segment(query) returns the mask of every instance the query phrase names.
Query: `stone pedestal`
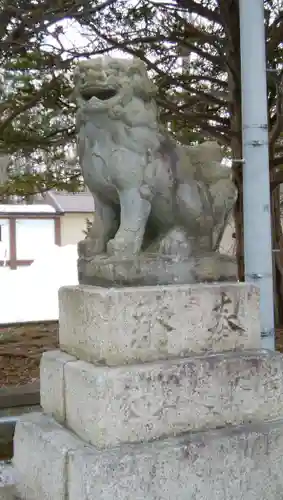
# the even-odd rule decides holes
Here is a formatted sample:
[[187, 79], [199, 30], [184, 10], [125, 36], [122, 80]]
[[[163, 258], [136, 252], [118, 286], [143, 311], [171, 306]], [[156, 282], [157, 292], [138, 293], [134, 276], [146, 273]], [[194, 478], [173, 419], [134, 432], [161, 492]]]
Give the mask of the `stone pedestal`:
[[283, 358], [279, 353], [260, 350], [258, 290], [249, 284], [222, 284], [142, 287], [132, 288], [66, 287], [60, 290], [60, 350], [43, 354], [41, 365], [41, 402], [44, 413], [25, 416], [17, 423], [14, 441], [14, 467], [19, 478], [16, 487], [18, 498], [29, 500], [188, 500], [281, 500], [283, 494]]
[[198, 245], [196, 251], [191, 255], [178, 258], [174, 255], [165, 255], [159, 250], [152, 253], [146, 252], [134, 257], [129, 258], [104, 255], [96, 255], [89, 257], [85, 251], [86, 239], [79, 243], [78, 275], [80, 284], [86, 285], [111, 287], [112, 286], [151, 286], [160, 285], [197, 283], [204, 282], [227, 281], [234, 282], [237, 278], [237, 264], [235, 258], [214, 251], [202, 253]]

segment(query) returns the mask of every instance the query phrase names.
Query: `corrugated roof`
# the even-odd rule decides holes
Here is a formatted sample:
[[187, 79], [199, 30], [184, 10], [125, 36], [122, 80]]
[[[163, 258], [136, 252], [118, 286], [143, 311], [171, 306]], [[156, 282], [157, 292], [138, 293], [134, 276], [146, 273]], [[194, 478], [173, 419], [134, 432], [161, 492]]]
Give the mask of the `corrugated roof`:
[[89, 191], [86, 191], [73, 193], [57, 191], [52, 190], [46, 193], [44, 197], [46, 202], [52, 205], [58, 211], [64, 213], [90, 213], [94, 212], [94, 202], [93, 197]]

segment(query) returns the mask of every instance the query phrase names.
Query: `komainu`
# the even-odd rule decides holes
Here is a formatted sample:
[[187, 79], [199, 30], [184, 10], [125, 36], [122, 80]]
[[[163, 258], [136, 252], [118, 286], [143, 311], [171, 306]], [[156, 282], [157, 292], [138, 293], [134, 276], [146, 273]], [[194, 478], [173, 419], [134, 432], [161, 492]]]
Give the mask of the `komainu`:
[[229, 215], [236, 199], [237, 191], [231, 179], [231, 169], [222, 165], [221, 147], [216, 142], [207, 142], [197, 146], [186, 147], [176, 142], [160, 123], [155, 99], [156, 89], [148, 76], [144, 63], [138, 59], [121, 59], [103, 57], [79, 63], [75, 71], [74, 79], [75, 85], [74, 94], [78, 107], [77, 118], [79, 159], [85, 182], [95, 199], [95, 216], [92, 228], [87, 238], [93, 254], [121, 255], [128, 258], [145, 251], [188, 256], [198, 251], [210, 252], [217, 249]]

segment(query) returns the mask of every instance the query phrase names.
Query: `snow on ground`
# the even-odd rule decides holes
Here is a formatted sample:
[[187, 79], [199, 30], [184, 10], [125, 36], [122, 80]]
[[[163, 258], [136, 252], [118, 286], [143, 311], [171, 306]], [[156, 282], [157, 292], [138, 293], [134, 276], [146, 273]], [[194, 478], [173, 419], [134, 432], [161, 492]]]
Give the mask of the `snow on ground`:
[[0, 323], [8, 323], [30, 321], [57, 320], [59, 315], [58, 306], [58, 291], [61, 286], [68, 285], [75, 285], [78, 283], [77, 272], [77, 245], [68, 245], [61, 247], [53, 245], [45, 249], [45, 253], [38, 256], [33, 263], [29, 266], [12, 270], [4, 267], [0, 268]]

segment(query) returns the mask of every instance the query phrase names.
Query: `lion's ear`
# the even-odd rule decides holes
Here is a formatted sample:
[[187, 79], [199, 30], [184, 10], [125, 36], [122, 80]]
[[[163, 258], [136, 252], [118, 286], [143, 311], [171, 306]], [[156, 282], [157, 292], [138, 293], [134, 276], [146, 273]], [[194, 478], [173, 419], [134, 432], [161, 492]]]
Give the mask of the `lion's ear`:
[[137, 57], [133, 57], [133, 65], [135, 68], [140, 70], [141, 71], [146, 71], [146, 66], [144, 62], [139, 58]]
[[136, 92], [144, 98], [150, 98], [154, 97], [157, 93], [157, 88], [149, 78], [146, 65], [140, 58], [134, 57], [133, 62], [131, 69], [131, 73], [133, 71], [138, 77], [134, 79], [136, 84], [134, 85]]
[[157, 93], [157, 88], [155, 84], [147, 77], [144, 81], [143, 84], [143, 90], [145, 95], [149, 97], [154, 97]]

